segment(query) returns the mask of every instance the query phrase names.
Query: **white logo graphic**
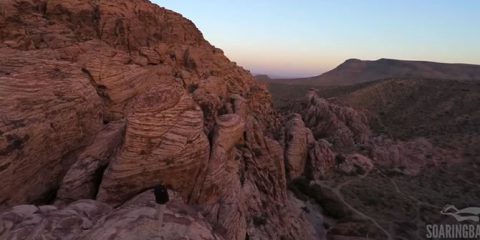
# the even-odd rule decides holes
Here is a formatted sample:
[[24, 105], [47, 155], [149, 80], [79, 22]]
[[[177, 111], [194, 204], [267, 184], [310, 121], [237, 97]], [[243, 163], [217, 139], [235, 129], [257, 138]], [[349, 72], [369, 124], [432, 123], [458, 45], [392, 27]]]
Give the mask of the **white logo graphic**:
[[480, 207], [469, 207], [458, 210], [455, 206], [451, 205], [446, 205], [442, 210], [440, 213], [444, 215], [449, 215], [453, 217], [458, 221], [461, 222], [466, 221], [470, 221], [479, 222], [480, 220], [480, 216], [479, 218], [480, 212]]

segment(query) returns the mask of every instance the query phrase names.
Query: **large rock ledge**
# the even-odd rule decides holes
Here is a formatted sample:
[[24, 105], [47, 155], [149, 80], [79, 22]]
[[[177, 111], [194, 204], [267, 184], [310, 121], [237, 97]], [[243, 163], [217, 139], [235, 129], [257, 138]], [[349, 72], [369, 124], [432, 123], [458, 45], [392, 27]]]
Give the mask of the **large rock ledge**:
[[214, 230], [206, 220], [192, 208], [177, 200], [173, 200], [162, 209], [155, 203], [152, 190], [141, 194], [117, 209], [112, 209], [109, 205], [93, 200], [82, 200], [74, 202], [63, 208], [59, 208], [52, 205], [37, 206], [33, 205], [19, 205], [0, 214], [0, 239], [60, 239], [77, 240], [84, 239], [95, 240], [122, 239], [126, 240], [171, 239], [178, 239], [182, 238], [204, 240], [219, 240], [224, 239], [216, 234]]

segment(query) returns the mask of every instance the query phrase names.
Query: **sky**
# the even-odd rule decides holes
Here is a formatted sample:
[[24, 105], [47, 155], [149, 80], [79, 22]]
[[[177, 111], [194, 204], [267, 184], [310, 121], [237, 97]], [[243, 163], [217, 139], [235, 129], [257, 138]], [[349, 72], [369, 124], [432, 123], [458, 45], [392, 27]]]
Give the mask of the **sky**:
[[275, 77], [302, 77], [318, 75], [335, 67], [351, 57], [365, 60], [375, 60], [381, 58], [389, 58], [411, 60], [423, 60], [440, 62], [480, 64], [480, 1], [476, 0], [298, 0], [209, 0], [205, 1], [193, 0], [151, 0], [156, 4], [175, 11], [192, 20], [211, 44], [224, 50], [228, 58], [255, 74], [268, 74]]

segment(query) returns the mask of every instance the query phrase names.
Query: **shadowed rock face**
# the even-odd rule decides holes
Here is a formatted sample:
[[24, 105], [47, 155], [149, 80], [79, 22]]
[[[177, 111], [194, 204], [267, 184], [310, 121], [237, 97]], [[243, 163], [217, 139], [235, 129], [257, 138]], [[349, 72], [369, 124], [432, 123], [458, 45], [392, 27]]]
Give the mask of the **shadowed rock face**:
[[67, 203], [73, 201], [83, 199], [94, 199], [97, 193], [98, 183], [101, 179], [102, 170], [106, 168], [109, 163], [110, 158], [115, 154], [121, 145], [125, 129], [125, 122], [111, 122], [104, 127], [96, 136], [92, 144], [85, 148], [83, 152], [79, 154], [78, 159], [71, 167], [63, 178], [60, 188], [57, 193], [57, 200]]

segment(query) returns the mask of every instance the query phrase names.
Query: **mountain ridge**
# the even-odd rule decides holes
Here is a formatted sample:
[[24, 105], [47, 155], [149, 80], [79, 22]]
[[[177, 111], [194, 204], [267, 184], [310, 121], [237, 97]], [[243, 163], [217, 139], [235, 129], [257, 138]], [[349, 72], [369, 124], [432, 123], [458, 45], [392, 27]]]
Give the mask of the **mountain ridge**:
[[320, 75], [306, 78], [295, 78], [266, 80], [267, 82], [294, 85], [331, 86], [340, 86], [351, 85], [384, 79], [393, 78], [427, 78], [445, 80], [480, 81], [480, 65], [460, 63], [446, 63], [418, 60], [402, 60], [386, 58], [382, 58], [375, 60], [362, 60], [355, 58], [351, 58], [346, 60], [335, 68]]

